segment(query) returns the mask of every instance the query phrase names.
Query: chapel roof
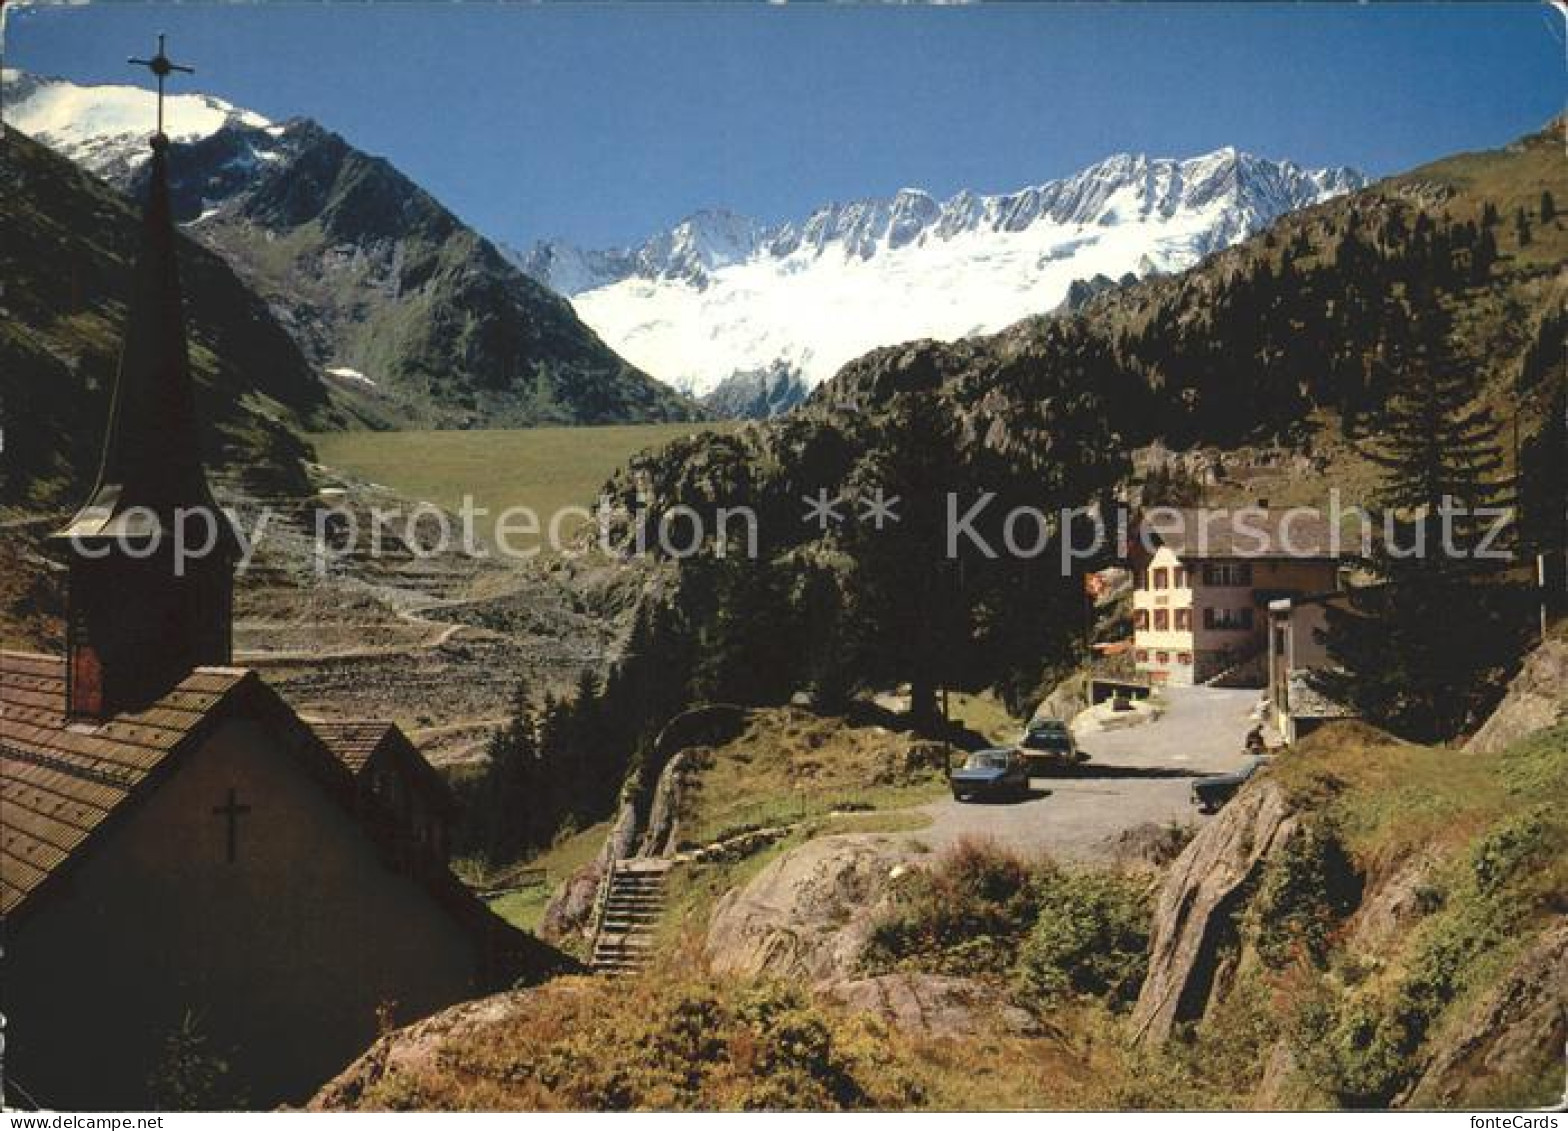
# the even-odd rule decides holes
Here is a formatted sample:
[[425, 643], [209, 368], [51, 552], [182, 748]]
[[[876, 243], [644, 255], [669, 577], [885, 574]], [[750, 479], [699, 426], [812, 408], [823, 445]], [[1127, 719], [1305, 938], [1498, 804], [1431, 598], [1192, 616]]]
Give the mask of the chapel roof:
[[328, 787], [350, 796], [353, 780], [373, 752], [397, 736], [400, 756], [418, 764], [444, 790], [440, 777], [393, 724], [385, 721], [352, 721], [308, 726], [252, 671], [229, 667], [204, 667], [193, 670], [171, 690], [144, 708], [99, 719], [75, 719], [65, 716], [65, 664], [61, 657], [0, 650], [0, 914], [12, 914], [78, 855], [86, 851], [98, 832], [158, 778], [161, 771], [242, 701], [296, 729], [301, 740], [293, 744]]

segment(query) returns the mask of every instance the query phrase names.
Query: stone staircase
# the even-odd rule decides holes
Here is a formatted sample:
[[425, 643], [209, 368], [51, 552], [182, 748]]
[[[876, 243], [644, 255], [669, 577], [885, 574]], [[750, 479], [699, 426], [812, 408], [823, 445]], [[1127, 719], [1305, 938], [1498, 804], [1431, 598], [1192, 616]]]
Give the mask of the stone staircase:
[[1204, 686], [1219, 688], [1242, 689], [1261, 689], [1266, 686], [1268, 677], [1268, 654], [1266, 648], [1260, 647], [1254, 650], [1231, 657], [1231, 661], [1224, 670], [1203, 682]]
[[601, 887], [596, 928], [590, 961], [592, 970], [612, 975], [634, 973], [645, 967], [652, 956], [655, 944], [654, 935], [663, 906], [665, 880], [672, 861], [655, 858], [635, 858], [614, 862]]

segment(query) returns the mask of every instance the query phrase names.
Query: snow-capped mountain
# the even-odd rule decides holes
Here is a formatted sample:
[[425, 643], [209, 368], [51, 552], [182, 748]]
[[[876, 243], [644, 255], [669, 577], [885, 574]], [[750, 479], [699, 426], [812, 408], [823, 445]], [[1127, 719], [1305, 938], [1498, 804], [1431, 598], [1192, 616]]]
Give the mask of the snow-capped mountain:
[[[209, 95], [180, 93], [165, 100], [165, 131], [172, 139], [169, 185], [173, 214], [187, 233], [223, 258], [268, 307], [326, 383], [355, 416], [378, 426], [475, 426], [689, 419], [696, 409], [667, 386], [630, 367], [580, 322], [568, 302], [523, 274], [492, 245], [384, 159], [367, 154], [307, 117], [278, 123]], [[6, 70], [4, 96], [7, 123], [136, 197], [144, 189], [156, 95], [133, 86], [88, 86]], [[717, 259], [722, 248], [704, 243], [691, 253]]]
[[700, 212], [634, 250], [587, 251], [560, 243], [544, 243], [514, 257], [524, 270], [571, 298], [580, 316], [628, 360], [680, 388], [704, 395], [734, 375], [790, 369], [813, 387], [850, 359], [877, 346], [923, 337], [950, 339], [997, 330], [1025, 316], [1050, 311], [1068, 299], [1075, 281], [1179, 271], [1257, 231], [1282, 214], [1361, 187], [1366, 179], [1349, 167], [1311, 170], [1226, 149], [1184, 160], [1118, 154], [1070, 177], [999, 196], [963, 192], [943, 202], [918, 189], [818, 209], [803, 221], [768, 227], [727, 212]]
[[[109, 181], [122, 181], [149, 158], [148, 142], [156, 116], [155, 92], [131, 85], [84, 86], [6, 68], [2, 76], [6, 123]], [[257, 160], [278, 159], [276, 143], [285, 130], [263, 116], [203, 93], [178, 93], [165, 96], [165, 132], [176, 144], [202, 141], [229, 127], [239, 127], [255, 147]]]

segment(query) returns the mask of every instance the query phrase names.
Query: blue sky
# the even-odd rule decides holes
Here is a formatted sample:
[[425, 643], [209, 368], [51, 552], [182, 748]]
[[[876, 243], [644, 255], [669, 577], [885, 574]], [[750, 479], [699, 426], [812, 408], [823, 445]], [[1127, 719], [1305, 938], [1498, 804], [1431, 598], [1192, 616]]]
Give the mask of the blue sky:
[[699, 207], [726, 207], [770, 221], [802, 215], [820, 203], [920, 186], [942, 197], [962, 187], [999, 192], [1067, 174], [1117, 150], [1184, 156], [1227, 145], [1310, 164], [1351, 164], [1378, 175], [1463, 149], [1497, 146], [1542, 123], [1564, 106], [1563, 20], [1542, 5], [1404, 6], [992, 6], [949, 8], [635, 4], [569, 5], [228, 5], [103, 3], [69, 7], [7, 8], [6, 65], [91, 82], [137, 80], [124, 57], [147, 53], [157, 30], [169, 32], [172, 53], [199, 66], [194, 86], [279, 119], [306, 114], [393, 162], [485, 233], [518, 245], [552, 235], [595, 246], [636, 241]]

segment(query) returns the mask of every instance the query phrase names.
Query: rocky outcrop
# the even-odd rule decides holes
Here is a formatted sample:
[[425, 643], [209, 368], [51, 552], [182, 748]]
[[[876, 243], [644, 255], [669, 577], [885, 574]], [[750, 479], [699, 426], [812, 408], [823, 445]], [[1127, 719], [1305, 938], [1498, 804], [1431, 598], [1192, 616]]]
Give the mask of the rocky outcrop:
[[1568, 1037], [1568, 922], [1561, 921], [1524, 952], [1489, 997], [1460, 1024], [1439, 1038], [1427, 1067], [1408, 1095], [1402, 1098], [1402, 1106], [1446, 1108], [1495, 1101], [1497, 1088], [1544, 1078], [1565, 1085], [1563, 1096], [1525, 1097], [1525, 1102], [1537, 1103], [1568, 1099], [1568, 1082], [1561, 1077]]
[[732, 890], [721, 899], [712, 916], [704, 950], [710, 969], [717, 973], [745, 976], [767, 976], [808, 983], [841, 981], [854, 975], [878, 908], [912, 851], [897, 839], [885, 837], [826, 837], [807, 842], [770, 863], [744, 888]]
[[586, 940], [591, 932], [594, 909], [600, 882], [610, 861], [623, 859], [633, 854], [640, 825], [634, 803], [625, 801], [610, 832], [596, 857], [567, 878], [554, 892], [541, 918], [540, 936], [553, 941], [563, 941], [576, 936]]
[[1232, 937], [1234, 912], [1246, 897], [1270, 851], [1287, 840], [1296, 823], [1284, 790], [1265, 776], [1245, 788], [1190, 843], [1173, 864], [1157, 899], [1151, 942], [1149, 971], [1132, 1015], [1132, 1031], [1139, 1042], [1160, 1042], [1167, 1038], [1176, 1024], [1203, 1016], [1223, 946]]
[[679, 840], [679, 816], [682, 795], [695, 761], [692, 750], [683, 750], [672, 757], [660, 774], [650, 807], [647, 823], [638, 852], [640, 856], [667, 856], [675, 853]]
[[673, 849], [677, 830], [676, 817], [679, 811], [679, 787], [684, 767], [683, 752], [693, 747], [722, 744], [736, 737], [744, 728], [749, 713], [743, 708], [729, 705], [703, 705], [679, 714], [663, 728], [653, 745], [654, 764], [663, 766], [644, 813], [635, 794], [623, 801], [616, 820], [598, 855], [563, 882], [553, 895], [542, 917], [540, 932], [547, 939], [562, 940], [575, 936], [586, 939], [591, 931], [594, 906], [600, 882], [611, 860], [668, 855]]
[[1543, 642], [1527, 659], [1500, 704], [1482, 727], [1464, 747], [1467, 752], [1485, 754], [1496, 753], [1529, 734], [1552, 726], [1568, 717], [1568, 636], [1559, 635]]
[[416, 1023], [383, 1035], [361, 1056], [320, 1089], [307, 1105], [309, 1111], [333, 1111], [359, 1108], [368, 1101], [374, 1107], [373, 1089], [402, 1072], [412, 1074], [434, 1067], [443, 1048], [449, 1044], [470, 1037], [526, 1009], [539, 990], [535, 988], [502, 993], [457, 1005]]
[[823, 997], [862, 1015], [873, 1016], [913, 1036], [965, 1037], [1001, 1032], [1014, 1036], [1040, 1036], [1045, 1030], [1039, 1021], [1026, 1010], [1010, 1003], [999, 989], [970, 979], [929, 973], [898, 972], [831, 983], [820, 990]]

